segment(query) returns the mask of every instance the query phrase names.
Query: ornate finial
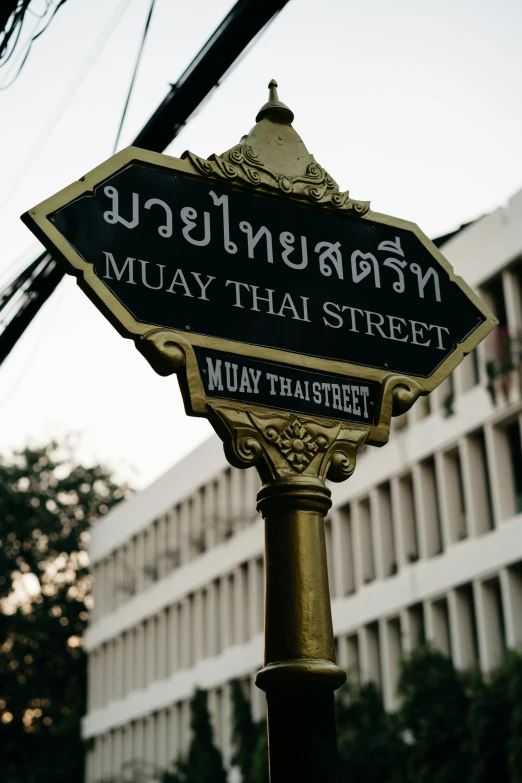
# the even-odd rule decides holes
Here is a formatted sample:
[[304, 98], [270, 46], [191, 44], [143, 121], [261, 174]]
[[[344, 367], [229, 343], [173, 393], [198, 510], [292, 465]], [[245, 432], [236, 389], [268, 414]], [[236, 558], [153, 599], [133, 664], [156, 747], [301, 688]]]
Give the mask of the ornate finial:
[[291, 124], [294, 117], [293, 112], [278, 99], [277, 81], [271, 80], [269, 86], [269, 100], [258, 113], [256, 124], [240, 142], [221, 156], [214, 154], [205, 160], [188, 151], [181, 156], [198, 173], [211, 178], [245, 183], [257, 189], [295, 198], [336, 211], [348, 212], [356, 216], [363, 216], [369, 211], [369, 202], [351, 200], [348, 192], [340, 192], [337, 184], [308, 151], [299, 135]]
[[291, 124], [294, 118], [294, 114], [286, 105], [279, 101], [277, 90], [278, 84], [273, 78], [269, 84], [269, 100], [263, 106], [257, 115], [256, 122], [268, 117], [274, 121], [283, 124]]

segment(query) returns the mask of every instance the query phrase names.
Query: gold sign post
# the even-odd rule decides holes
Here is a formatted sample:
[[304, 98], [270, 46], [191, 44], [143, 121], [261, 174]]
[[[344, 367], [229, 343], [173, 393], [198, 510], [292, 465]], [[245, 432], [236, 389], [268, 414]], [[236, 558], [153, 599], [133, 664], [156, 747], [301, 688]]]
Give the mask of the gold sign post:
[[265, 522], [265, 661], [255, 683], [266, 692], [271, 783], [336, 783], [334, 693], [346, 676], [336, 664], [325, 551], [324, 518], [332, 504], [325, 480], [342, 481], [351, 475], [362, 444], [381, 446], [388, 441], [391, 416], [406, 412], [420, 395], [433, 391], [498, 323], [416, 224], [371, 211], [368, 203], [351, 199], [313, 158], [292, 126], [293, 112], [278, 100], [275, 81], [270, 83], [270, 99], [260, 110], [253, 130], [228, 152], [205, 160], [187, 151], [181, 160], [135, 148], [125, 149], [76, 182], [23, 215], [23, 219], [124, 337], [130, 338], [159, 374], [177, 373], [187, 414], [207, 417], [223, 441], [229, 463], [239, 468], [256, 467], [263, 483], [256, 501]]
[[325, 486], [324, 479], [343, 480], [353, 473], [357, 452], [369, 434], [362, 428], [347, 428], [337, 422], [321, 423], [300, 417], [266, 413], [255, 418], [246, 410], [220, 406], [213, 409], [211, 420], [224, 442], [228, 460], [237, 467], [255, 464], [263, 482], [257, 498], [257, 507], [265, 521], [265, 644], [264, 667], [257, 675], [256, 684], [266, 692], [271, 783], [286, 783], [291, 780], [322, 783], [334, 783], [337, 779], [334, 692], [345, 680], [346, 674], [336, 663], [327, 571], [324, 519], [331, 505], [330, 490]]

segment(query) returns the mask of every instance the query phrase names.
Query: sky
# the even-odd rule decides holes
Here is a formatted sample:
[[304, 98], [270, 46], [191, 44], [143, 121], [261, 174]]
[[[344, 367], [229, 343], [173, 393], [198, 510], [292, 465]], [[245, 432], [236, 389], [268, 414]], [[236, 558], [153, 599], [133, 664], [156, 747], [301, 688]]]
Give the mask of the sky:
[[[371, 201], [372, 209], [414, 221], [433, 238], [504, 204], [522, 185], [522, 101], [519, 94], [522, 71], [522, 3], [517, 0], [367, 0], [363, 4], [339, 0], [292, 0], [260, 37], [165, 152], [178, 158], [186, 148], [203, 157], [229, 149], [254, 125], [256, 113], [268, 97], [267, 83], [277, 78], [280, 98], [295, 112], [294, 126], [319, 162], [353, 198]], [[212, 432], [206, 420], [186, 417], [175, 377], [159, 378], [128, 340], [121, 338], [69, 277], [65, 279], [0, 368], [0, 453], [73, 433], [81, 458], [102, 461], [137, 487], [146, 486]], [[5, 283], [42, 249], [19, 219], [20, 214], [78, 178], [111, 155], [150, 0], [67, 0], [46, 32], [35, 43], [18, 79], [0, 92], [0, 286]], [[136, 84], [118, 148], [128, 145], [231, 7], [234, 0], [157, 0]], [[0, 88], [10, 75], [0, 68]], [[35, 12], [45, 1], [33, 0]]]

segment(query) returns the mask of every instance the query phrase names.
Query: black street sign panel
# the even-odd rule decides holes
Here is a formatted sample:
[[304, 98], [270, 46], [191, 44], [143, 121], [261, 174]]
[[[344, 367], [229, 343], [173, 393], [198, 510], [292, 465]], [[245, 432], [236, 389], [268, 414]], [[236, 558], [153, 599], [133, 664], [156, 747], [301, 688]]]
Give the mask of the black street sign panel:
[[374, 425], [378, 418], [379, 384], [301, 369], [282, 364], [252, 359], [226, 353], [197, 348], [195, 350], [206, 396], [237, 401], [299, 413]]
[[92, 195], [84, 195], [57, 211], [49, 219], [137, 321], [156, 326], [414, 376], [429, 377], [466, 337], [484, 322], [485, 317], [412, 231], [366, 219], [353, 218], [205, 180], [134, 163], [98, 185]]

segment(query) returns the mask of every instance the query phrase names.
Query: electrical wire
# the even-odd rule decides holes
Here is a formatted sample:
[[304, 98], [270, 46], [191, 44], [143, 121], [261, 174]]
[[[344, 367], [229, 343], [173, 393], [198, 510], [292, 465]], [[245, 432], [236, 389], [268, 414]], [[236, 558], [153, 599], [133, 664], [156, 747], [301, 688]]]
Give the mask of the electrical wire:
[[185, 70], [144, 127], [133, 141], [133, 145], [154, 151], [163, 151], [178, 133], [200, 105], [223, 79], [251, 41], [276, 17], [289, 0], [265, 0], [261, 3], [256, 0], [238, 0], [233, 7], [193, 60]]
[[16, 258], [6, 264], [0, 271], [0, 302], [4, 292], [10, 284], [34, 259], [42, 250], [41, 245], [32, 244], [30, 248], [23, 252]]
[[[235, 5], [176, 83], [132, 143], [153, 150], [162, 151], [176, 136], [201, 103], [230, 70], [236, 60], [256, 37], [290, 0], [266, 0], [262, 3], [252, 0], [237, 0]], [[65, 269], [45, 253], [6, 289], [0, 309], [16, 310], [0, 334], [0, 365], [8, 355], [40, 309], [51, 295], [65, 275]], [[16, 300], [16, 307], [12, 307], [12, 300]]]
[[10, 201], [13, 195], [18, 189], [24, 178], [33, 166], [35, 160], [46, 143], [71, 102], [75, 94], [87, 76], [110, 37], [132, 0], [122, 0], [109, 20], [101, 35], [83, 62], [74, 78], [53, 111], [42, 131], [24, 159], [23, 165], [14, 178], [13, 184], [0, 204], [0, 214]]
[[151, 20], [155, 2], [155, 0], [151, 0], [150, 10], [149, 11], [137, 56], [134, 69], [129, 88], [123, 111], [113, 148], [113, 154], [116, 152], [122, 130], [127, 112], [134, 86], [135, 81], [140, 63]]
[[[6, 89], [11, 86], [18, 77], [29, 55], [33, 44], [47, 29], [58, 11], [67, 0], [59, 0], [58, 4], [51, 13], [49, 18], [41, 30], [35, 32], [38, 28], [40, 22], [45, 19], [47, 13], [51, 7], [51, 2], [48, 0], [45, 11], [41, 16], [34, 14], [37, 18], [36, 23], [25, 47], [25, 53], [20, 64], [16, 70], [15, 74], [7, 84], [0, 85], [0, 91]], [[10, 29], [4, 34], [4, 38], [1, 43], [0, 54], [2, 54], [2, 50], [8, 46], [11, 35], [17, 30], [15, 41], [10, 51], [2, 63], [0, 56], [0, 67], [5, 66], [10, 60], [16, 49], [21, 33], [26, 13], [29, 9], [30, 0], [26, 4], [22, 2], [22, 6], [13, 15], [13, 21]]]
[[36, 357], [41, 348], [50, 329], [56, 318], [57, 314], [63, 303], [63, 299], [58, 299], [53, 301], [53, 305], [46, 323], [40, 329], [37, 338], [29, 355], [23, 366], [17, 374], [10, 386], [0, 399], [0, 410], [3, 408], [28, 372], [33, 365], [33, 361]]

